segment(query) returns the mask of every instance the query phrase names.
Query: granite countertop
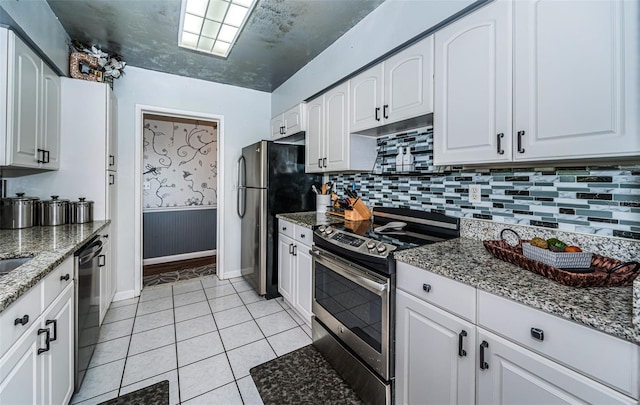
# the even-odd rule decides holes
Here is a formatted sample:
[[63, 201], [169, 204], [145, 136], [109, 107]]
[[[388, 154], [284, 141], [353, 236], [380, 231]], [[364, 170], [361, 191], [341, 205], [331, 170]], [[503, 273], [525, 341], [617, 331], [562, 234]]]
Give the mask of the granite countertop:
[[479, 240], [460, 238], [407, 250], [396, 253], [395, 257], [398, 261], [419, 267], [483, 290], [576, 322], [640, 345], [640, 332], [633, 324], [633, 304], [632, 287], [617, 287], [577, 288], [565, 286], [534, 273], [493, 257]]
[[276, 218], [282, 219], [307, 228], [312, 229], [316, 226], [323, 225], [340, 224], [344, 223], [344, 218], [338, 216], [320, 213], [316, 213], [314, 210], [310, 212], [289, 213], [281, 214], [277, 214]]
[[0, 312], [4, 311], [8, 306], [19, 298], [27, 291], [91, 238], [106, 227], [110, 221], [96, 221], [91, 223], [62, 225], [53, 227], [35, 227], [18, 230], [0, 230], [0, 259], [5, 259], [29, 257], [34, 257], [31, 261], [0, 277]]

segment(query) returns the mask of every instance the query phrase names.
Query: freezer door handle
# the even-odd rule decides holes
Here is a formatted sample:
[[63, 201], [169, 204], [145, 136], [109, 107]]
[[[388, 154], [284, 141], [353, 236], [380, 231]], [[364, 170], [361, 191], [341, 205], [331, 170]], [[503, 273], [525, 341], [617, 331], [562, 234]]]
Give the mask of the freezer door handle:
[[244, 217], [246, 213], [246, 203], [245, 205], [246, 190], [245, 186], [246, 182], [246, 161], [244, 156], [241, 156], [238, 160], [237, 167], [238, 165], [238, 177], [237, 200], [237, 213], [240, 218]]

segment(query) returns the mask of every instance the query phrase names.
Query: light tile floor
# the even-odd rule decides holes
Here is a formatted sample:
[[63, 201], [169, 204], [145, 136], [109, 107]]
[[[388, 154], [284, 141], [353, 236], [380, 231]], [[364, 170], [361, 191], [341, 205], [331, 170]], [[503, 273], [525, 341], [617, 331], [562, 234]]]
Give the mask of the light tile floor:
[[112, 303], [101, 329], [100, 339], [80, 391], [73, 396], [71, 403], [86, 405], [99, 403], [163, 380], [170, 380], [170, 405], [219, 404], [262, 404], [257, 390], [249, 373], [249, 369], [311, 343], [311, 330], [281, 298], [267, 301], [256, 294], [242, 278], [221, 280], [213, 276], [144, 288], [140, 297]]

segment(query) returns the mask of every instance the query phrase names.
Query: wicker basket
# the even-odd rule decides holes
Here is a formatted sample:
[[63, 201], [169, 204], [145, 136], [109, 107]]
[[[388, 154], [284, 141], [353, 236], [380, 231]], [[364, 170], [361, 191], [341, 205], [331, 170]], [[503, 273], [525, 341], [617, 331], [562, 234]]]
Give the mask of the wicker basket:
[[555, 252], [530, 245], [529, 243], [522, 243], [522, 247], [523, 255], [528, 258], [539, 261], [554, 267], [561, 268], [582, 269], [591, 267], [592, 253], [586, 252]]
[[517, 235], [512, 229], [505, 229], [501, 233], [502, 240], [490, 240], [482, 242], [486, 249], [495, 257], [553, 280], [564, 285], [575, 287], [603, 287], [626, 286], [632, 285], [634, 280], [640, 273], [640, 262], [622, 262], [618, 260], [596, 254], [592, 255], [589, 271], [578, 273], [561, 269], [527, 257], [523, 253], [523, 241], [519, 238], [517, 245], [513, 245], [504, 240], [504, 231], [510, 231]]

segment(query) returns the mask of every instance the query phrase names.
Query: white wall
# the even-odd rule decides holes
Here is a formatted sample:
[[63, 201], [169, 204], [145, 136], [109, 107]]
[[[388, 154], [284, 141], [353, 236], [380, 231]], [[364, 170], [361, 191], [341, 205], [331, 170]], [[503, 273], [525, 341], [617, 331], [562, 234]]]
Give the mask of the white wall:
[[224, 176], [225, 190], [219, 190], [218, 210], [222, 210], [225, 234], [219, 236], [225, 240], [225, 251], [220, 266], [226, 271], [240, 271], [240, 222], [235, 213], [237, 176], [236, 171], [236, 162], [240, 155], [242, 147], [267, 137], [270, 121], [270, 94], [252, 90], [162, 73], [128, 66], [122, 79], [117, 80], [114, 87], [118, 102], [118, 173], [119, 177], [118, 200], [118, 292], [123, 293], [134, 289], [134, 200], [134, 155], [135, 113], [136, 104], [211, 114], [223, 115], [224, 147], [219, 153], [224, 155], [224, 167], [219, 167], [218, 176]]
[[420, 34], [474, 2], [474, 0], [387, 0], [279, 87], [272, 94], [272, 117], [329, 86], [393, 49]]

